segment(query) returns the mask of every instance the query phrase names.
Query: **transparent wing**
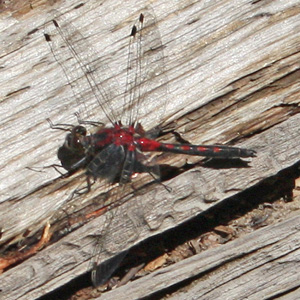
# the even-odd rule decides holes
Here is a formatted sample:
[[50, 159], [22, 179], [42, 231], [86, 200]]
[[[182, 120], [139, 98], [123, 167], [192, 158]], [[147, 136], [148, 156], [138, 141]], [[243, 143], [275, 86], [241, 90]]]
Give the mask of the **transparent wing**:
[[147, 131], [153, 127], [162, 123], [164, 113], [166, 108], [167, 100], [167, 77], [165, 73], [165, 60], [161, 38], [153, 11], [148, 5], [142, 12], [137, 22], [132, 28], [130, 36], [127, 73], [127, 80], [123, 112], [122, 115], [122, 123], [130, 125], [134, 122], [141, 122], [143, 126]]
[[101, 49], [96, 51], [81, 34], [63, 15], [59, 15], [58, 11], [52, 11], [51, 18], [45, 25], [44, 32], [45, 37], [56, 60], [60, 65], [67, 80], [72, 90], [73, 95], [76, 99], [78, 104], [78, 112], [81, 118], [93, 120], [98, 119], [101, 114], [99, 111], [99, 106], [109, 122], [114, 123], [117, 119], [115, 113], [116, 109], [111, 106], [113, 102], [121, 92], [118, 83], [112, 76], [112, 72], [105, 61], [96, 53], [101, 53]]
[[161, 123], [167, 102], [167, 78], [165, 74], [163, 47], [153, 11], [147, 6], [129, 35], [128, 60], [123, 64], [127, 66], [126, 84], [124, 88], [120, 89], [118, 82], [114, 79], [114, 75], [103, 57], [99, 55], [101, 49], [95, 50], [75, 27], [62, 15], [55, 11], [51, 12], [53, 17], [45, 24], [45, 37], [57, 62], [61, 66], [78, 104], [78, 111], [81, 117], [87, 120], [100, 120], [99, 106], [110, 123], [121, 120], [124, 125], [129, 125], [135, 122], [142, 122], [146, 130]]
[[102, 285], [106, 283], [122, 262], [128, 252], [128, 250], [121, 252], [114, 256], [110, 259], [99, 265], [94, 264], [91, 274], [92, 284], [93, 282], [94, 287], [97, 287]]
[[[147, 7], [137, 23], [134, 30], [129, 37], [130, 41], [128, 59], [123, 65], [128, 65], [125, 91], [121, 99], [120, 89], [117, 82], [113, 79], [113, 75], [107, 64], [97, 53], [101, 53], [101, 48], [98, 52], [91, 47], [77, 29], [73, 26], [62, 16], [57, 13], [45, 26], [45, 37], [57, 61], [60, 65], [78, 103], [78, 112], [86, 119], [95, 120], [94, 116], [98, 116], [100, 106], [108, 120], [112, 123], [119, 120], [117, 116], [121, 115], [122, 124], [128, 124], [141, 121], [146, 130], [160, 123], [165, 112], [166, 100], [166, 78], [164, 70], [164, 61], [163, 48], [153, 12]], [[87, 172], [95, 177], [104, 177], [111, 182], [119, 175], [126, 179], [130, 177], [133, 171], [149, 173], [154, 178], [159, 177], [159, 168], [150, 162], [144, 154], [138, 153], [135, 159], [125, 159], [129, 166], [124, 165], [125, 153], [122, 148], [111, 144], [97, 154], [87, 167]], [[114, 214], [122, 213], [124, 224], [132, 227], [133, 237], [130, 230], [128, 240], [132, 240], [138, 237], [143, 218], [142, 207], [132, 213], [126, 212], [129, 217], [123, 217], [124, 213], [116, 209], [100, 241], [101, 245], [100, 250], [108, 248], [106, 237], [108, 239], [115, 226], [120, 226], [114, 223]], [[112, 263], [104, 266], [105, 273], [111, 274], [123, 258], [123, 254], [119, 254]], [[97, 284], [106, 279], [107, 275], [103, 277], [101, 269], [93, 273], [93, 281]], [[114, 197], [119, 200], [121, 196], [119, 194]], [[143, 119], [149, 113], [149, 118]], [[98, 254], [94, 257], [98, 260]], [[88, 103], [83, 99], [88, 99]], [[124, 243], [123, 236], [121, 242]]]
[[113, 183], [116, 178], [121, 174], [123, 167], [125, 155], [124, 147], [115, 145], [116, 144], [111, 144], [106, 147], [100, 152], [96, 154], [92, 161], [88, 164], [87, 169], [87, 174], [95, 178], [99, 178], [106, 179], [109, 183]]

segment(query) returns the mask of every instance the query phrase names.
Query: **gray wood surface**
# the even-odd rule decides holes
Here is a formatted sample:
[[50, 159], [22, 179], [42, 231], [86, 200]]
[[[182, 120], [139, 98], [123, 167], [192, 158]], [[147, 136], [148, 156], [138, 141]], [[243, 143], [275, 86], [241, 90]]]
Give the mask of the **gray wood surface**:
[[[299, 275], [300, 234], [299, 227], [300, 217], [296, 216], [281, 223], [258, 230], [239, 239], [215, 249], [193, 256], [176, 264], [154, 272], [149, 275], [103, 295], [98, 299], [139, 299], [149, 296], [166, 288], [189, 279], [195, 278], [190, 285], [185, 286], [182, 292], [167, 296], [172, 299], [266, 299], [278, 296], [299, 287], [300, 273]], [[300, 296], [298, 291], [297, 296], [290, 299], [296, 299]], [[293, 264], [294, 272], [290, 271]]]
[[[255, 149], [259, 157], [249, 161], [249, 168], [214, 169], [202, 168], [198, 165], [166, 182], [173, 192], [169, 193], [160, 185], [149, 185], [134, 196], [129, 189], [124, 191], [123, 204], [108, 214], [101, 216], [67, 235], [19, 265], [0, 275], [2, 295], [5, 299], [34, 299], [61, 286], [87, 270], [97, 241], [91, 236], [106, 233], [101, 242], [100, 262], [149, 237], [174, 227], [228, 198], [299, 162], [300, 142], [299, 87], [300, 1], [274, 1], [270, 2], [254, 1], [156, 1], [151, 4], [164, 47], [166, 80], [169, 85], [153, 91], [153, 98], [163, 103], [167, 102], [163, 122], [164, 126], [170, 126], [185, 139], [194, 144], [235, 142], [239, 146]], [[1, 68], [0, 115], [2, 141], [0, 147], [0, 226], [2, 230], [0, 244], [19, 241], [24, 232], [34, 234], [49, 221], [55, 225], [62, 211], [72, 212], [99, 200], [101, 192], [109, 187], [100, 181], [93, 185], [91, 193], [77, 197], [71, 203], [67, 201], [74, 190], [86, 183], [83, 172], [62, 180], [52, 168], [36, 172], [26, 169], [58, 163], [55, 153], [64, 140], [65, 132], [50, 130], [45, 118], [49, 117], [55, 122], [77, 124], [73, 114], [78, 110], [78, 104], [59, 66], [55, 61], [43, 36], [44, 24], [49, 18], [50, 10], [55, 8], [84, 35], [97, 51], [92, 57], [108, 64], [113, 76], [124, 86], [128, 40], [125, 38], [139, 13], [144, 10], [149, 1], [106, 1], [100, 5], [99, 1], [88, 1], [81, 8], [73, 9], [80, 1], [70, 1], [52, 6], [37, 6], [23, 14], [6, 10], [1, 12], [1, 35], [0, 64]], [[178, 166], [199, 162], [200, 158], [169, 154], [158, 156], [158, 162]], [[147, 129], [157, 125], [155, 111], [145, 109], [140, 116]], [[88, 91], [84, 92], [84, 106], [92, 108], [95, 103]], [[91, 119], [102, 120], [101, 112], [99, 108], [88, 114]], [[141, 187], [145, 184], [140, 175], [134, 184]], [[169, 134], [165, 139], [175, 141]]]

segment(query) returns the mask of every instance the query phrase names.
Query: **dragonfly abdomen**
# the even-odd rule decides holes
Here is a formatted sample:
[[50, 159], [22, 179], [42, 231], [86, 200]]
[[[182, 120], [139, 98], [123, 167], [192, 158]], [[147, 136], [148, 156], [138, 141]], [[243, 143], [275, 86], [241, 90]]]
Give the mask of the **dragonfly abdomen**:
[[226, 146], [218, 145], [201, 145], [179, 144], [167, 144], [161, 143], [159, 149], [156, 151], [160, 151], [176, 153], [191, 155], [203, 156], [207, 157], [228, 158], [256, 157], [254, 150], [242, 148]]

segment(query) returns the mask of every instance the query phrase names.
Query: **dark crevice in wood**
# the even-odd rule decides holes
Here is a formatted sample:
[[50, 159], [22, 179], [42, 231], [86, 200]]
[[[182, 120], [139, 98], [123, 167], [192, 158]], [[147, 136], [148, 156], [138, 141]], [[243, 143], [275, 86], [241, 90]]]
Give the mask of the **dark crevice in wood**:
[[264, 299], [267, 300], [272, 300], [279, 299], [284, 296], [287, 295], [287, 300], [288, 298], [292, 299], [293, 298], [289, 297], [289, 295], [291, 292], [293, 296], [293, 292], [294, 292], [298, 290], [298, 296], [300, 292], [300, 287], [298, 286], [296, 287], [292, 289], [285, 290], [284, 292], [279, 293], [274, 296], [266, 298]]
[[36, 28], [32, 30], [27, 33], [27, 36], [29, 36], [35, 33], [40, 29]]
[[6, 97], [9, 97], [13, 95], [18, 94], [28, 89], [30, 89], [30, 86], [25, 86], [27, 87], [24, 87], [20, 89], [7, 94]]
[[75, 9], [78, 9], [84, 6], [85, 4], [86, 3], [81, 3], [77, 5], [73, 8]]
[[254, 15], [254, 18], [259, 18], [270, 17], [274, 15], [268, 12], [264, 12]]
[[66, 286], [53, 291], [37, 299], [38, 300], [58, 300], [56, 299], [62, 300], [66, 300], [71, 299], [71, 296], [79, 290], [79, 286], [81, 290], [88, 287], [92, 285], [91, 284], [90, 273], [87, 273], [80, 276], [69, 282]]
[[[300, 111], [299, 105], [295, 104], [284, 104], [276, 106], [275, 106], [271, 108], [267, 111], [266, 112], [274, 111], [273, 115], [266, 114], [265, 116], [261, 116], [261, 118], [257, 120], [253, 120], [252, 122], [248, 124], [248, 128], [249, 128], [253, 127], [258, 129], [251, 130], [247, 135], [243, 135], [242, 137], [239, 136], [235, 138], [231, 139], [231, 143], [235, 144], [243, 138], [250, 137], [257, 135], [258, 135], [287, 120], [292, 116], [298, 114]], [[265, 124], [266, 125], [257, 127], [258, 123], [261, 124], [265, 123]], [[282, 109], [279, 114], [278, 112], [278, 108], [282, 108]], [[266, 121], [270, 122], [266, 124]], [[273, 121], [272, 119], [273, 116]]]
[[[283, 199], [287, 202], [292, 201], [292, 191], [294, 187], [295, 181], [300, 175], [300, 162], [291, 167], [281, 171], [275, 176], [266, 179], [259, 184], [242, 192], [236, 196], [227, 199], [216, 205], [192, 219], [182, 224], [163, 233], [147, 239], [131, 249], [118, 270], [114, 274], [121, 278], [129, 269], [142, 263], [147, 263], [167, 252], [170, 252], [180, 245], [182, 245], [193, 239], [195, 239], [208, 232], [214, 231], [217, 226], [230, 224], [231, 221], [244, 215], [256, 208], [262, 204], [268, 204], [272, 208], [272, 203], [279, 199]], [[76, 290], [80, 290], [90, 285], [90, 273], [87, 273], [53, 292], [42, 297], [38, 300], [59, 299], [70, 299]], [[196, 276], [160, 292], [142, 299], [159, 299], [167, 294], [175, 292], [188, 285], [194, 280], [204, 276], [205, 272]], [[258, 228], [256, 227], [253, 222], [253, 228]], [[264, 226], [263, 223], [259, 226]]]
[[256, 4], [263, 1], [264, 0], [252, 0], [251, 4]]
[[296, 114], [300, 112], [300, 108], [298, 104], [296, 103], [283, 103], [277, 106], [273, 106], [276, 107], [287, 107], [295, 109], [292, 111], [296, 111], [292, 114], [290, 115], [292, 115]]

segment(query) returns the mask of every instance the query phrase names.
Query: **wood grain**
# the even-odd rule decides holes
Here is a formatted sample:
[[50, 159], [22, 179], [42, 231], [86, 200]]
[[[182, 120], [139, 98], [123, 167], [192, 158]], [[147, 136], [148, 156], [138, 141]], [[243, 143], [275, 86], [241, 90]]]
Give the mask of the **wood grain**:
[[[199, 254], [163, 269], [154, 272], [145, 277], [113, 291], [106, 293], [100, 299], [140, 299], [154, 294], [166, 288], [190, 279], [194, 279], [190, 285], [186, 285], [183, 291], [169, 296], [170, 299], [247, 299], [252, 299], [272, 297], [276, 297], [280, 294], [299, 287], [299, 265], [298, 258], [300, 249], [299, 216], [296, 216], [284, 222], [258, 230], [233, 242], [210, 251]], [[295, 269], [291, 275], [290, 264], [293, 264]]]
[[[134, 196], [129, 189], [124, 192], [123, 204], [108, 214], [101, 216], [70, 233], [29, 259], [1, 275], [1, 296], [7, 299], [35, 299], [59, 287], [87, 271], [96, 243], [94, 236], [105, 233], [100, 260], [104, 261], [122, 250], [127, 249], [149, 237], [173, 228], [221, 202], [299, 162], [300, 139], [299, 90], [299, 51], [300, 1], [278, 1], [269, 2], [261, 1], [210, 1], [206, 3], [197, 1], [173, 2], [151, 1], [164, 47], [165, 69], [168, 87], [153, 91], [153, 97], [167, 103], [163, 124], [166, 128], [171, 127], [186, 140], [194, 144], [211, 143], [229, 143], [254, 149], [258, 152], [258, 157], [249, 162], [249, 167], [221, 169], [200, 168], [198, 157], [160, 155], [157, 162], [179, 167], [189, 163], [193, 168], [165, 182], [173, 190], [170, 194], [160, 185], [148, 185]], [[73, 114], [78, 108], [78, 103], [43, 38], [43, 26], [52, 8], [59, 10], [82, 33], [98, 52], [90, 54], [108, 63], [113, 76], [124, 86], [127, 36], [135, 19], [149, 1], [131, 3], [116, 1], [103, 2], [91, 1], [77, 9], [73, 8], [81, 2], [73, 1], [64, 3], [60, 2], [53, 6], [40, 2], [27, 12], [20, 13], [3, 10], [1, 14], [1, 42], [0, 65], [2, 70], [0, 95], [2, 142], [0, 146], [1, 166], [0, 226], [2, 230], [1, 244], [17, 242], [22, 239], [25, 232], [31, 236], [42, 229], [45, 223], [50, 220], [55, 229], [66, 216], [61, 211], [73, 212], [95, 203], [101, 206], [101, 193], [108, 187], [99, 181], [93, 185], [91, 193], [74, 198], [72, 203], [67, 202], [71, 193], [85, 182], [85, 175], [81, 173], [65, 179], [59, 178], [54, 169], [45, 169], [40, 172], [33, 172], [25, 167], [40, 167], [57, 162], [56, 155], [57, 148], [63, 143], [65, 132], [50, 130], [45, 118], [49, 117], [55, 122], [77, 124]], [[155, 111], [144, 111], [141, 118], [149, 128], [158, 125], [153, 123]], [[85, 106], [94, 105], [87, 90], [84, 96]], [[163, 140], [175, 141], [170, 133]], [[102, 119], [100, 110], [95, 110], [97, 118]], [[137, 178], [136, 186], [146, 184]]]

